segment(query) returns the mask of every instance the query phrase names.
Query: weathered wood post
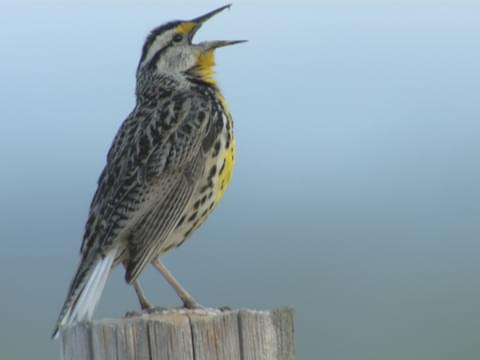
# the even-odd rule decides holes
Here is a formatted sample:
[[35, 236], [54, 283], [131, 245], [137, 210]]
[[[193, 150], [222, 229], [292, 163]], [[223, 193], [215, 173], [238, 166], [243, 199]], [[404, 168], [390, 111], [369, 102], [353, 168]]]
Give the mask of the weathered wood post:
[[270, 311], [242, 310], [221, 311], [216, 309], [196, 310], [173, 309], [119, 319], [84, 322], [62, 330], [62, 360], [295, 360], [293, 313], [291, 307]]

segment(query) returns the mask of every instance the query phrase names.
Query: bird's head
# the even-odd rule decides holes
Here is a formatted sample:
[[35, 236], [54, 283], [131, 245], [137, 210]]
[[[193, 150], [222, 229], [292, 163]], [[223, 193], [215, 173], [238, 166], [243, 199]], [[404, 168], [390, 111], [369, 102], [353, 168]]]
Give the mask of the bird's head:
[[185, 21], [173, 21], [163, 25], [154, 29], [147, 38], [143, 47], [142, 53], [138, 67], [137, 74], [145, 72], [153, 72], [161, 75], [174, 76], [188, 74], [199, 77], [204, 81], [213, 81], [213, 67], [215, 64], [213, 52], [217, 48], [244, 42], [244, 40], [228, 41], [207, 41], [196, 44], [193, 43], [193, 38], [195, 34], [205, 22], [220, 12], [230, 7], [230, 5], [226, 5], [194, 19]]

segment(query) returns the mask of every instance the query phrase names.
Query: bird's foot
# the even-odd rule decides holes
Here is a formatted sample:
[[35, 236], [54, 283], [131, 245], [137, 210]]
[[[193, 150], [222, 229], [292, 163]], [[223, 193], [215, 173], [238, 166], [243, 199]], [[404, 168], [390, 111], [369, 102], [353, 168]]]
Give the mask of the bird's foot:
[[126, 318], [137, 317], [143, 315], [148, 315], [152, 314], [161, 313], [169, 310], [169, 309], [165, 307], [155, 306], [150, 306], [150, 307], [142, 309], [141, 311], [128, 311], [125, 315]]
[[183, 302], [183, 308], [193, 310], [202, 310], [206, 308], [200, 304], [193, 299], [184, 299]]
[[147, 297], [139, 297], [140, 307], [141, 305], [142, 312], [147, 312], [154, 308], [154, 306], [145, 298]]
[[137, 317], [142, 315], [142, 313], [137, 311], [130, 311], [126, 312], [124, 317], [126, 318]]
[[148, 309], [144, 310], [144, 313], [151, 314], [160, 313], [164, 312], [168, 310], [168, 308], [159, 306], [155, 306]]

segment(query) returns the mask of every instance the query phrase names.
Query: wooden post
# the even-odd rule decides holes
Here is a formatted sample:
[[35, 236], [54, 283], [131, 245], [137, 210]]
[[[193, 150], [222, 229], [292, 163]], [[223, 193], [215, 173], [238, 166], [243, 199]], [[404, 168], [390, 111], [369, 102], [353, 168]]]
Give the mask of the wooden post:
[[215, 309], [198, 310], [172, 309], [120, 319], [95, 321], [80, 323], [62, 330], [62, 360], [269, 360], [295, 360], [293, 309], [285, 308], [270, 311], [243, 310], [223, 311]]

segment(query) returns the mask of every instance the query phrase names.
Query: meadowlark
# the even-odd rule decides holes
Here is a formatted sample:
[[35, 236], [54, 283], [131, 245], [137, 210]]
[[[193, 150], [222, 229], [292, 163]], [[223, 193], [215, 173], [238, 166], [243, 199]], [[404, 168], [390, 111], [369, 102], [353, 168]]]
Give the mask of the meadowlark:
[[206, 21], [231, 5], [227, 5], [188, 21], [172, 21], [154, 29], [145, 40], [136, 74], [136, 105], [117, 132], [107, 156], [107, 163], [98, 181], [98, 187], [91, 203], [81, 249], [81, 260], [71, 284], [54, 332], [56, 338], [60, 327], [90, 318], [100, 297], [111, 269], [120, 263], [125, 266], [125, 280], [133, 286], [143, 310], [151, 307], [141, 288], [138, 277], [148, 264], [152, 264], [165, 278], [175, 290], [187, 308], [195, 308], [200, 306], [159, 260], [160, 256], [180, 245], [203, 223], [222, 197], [231, 180], [235, 157], [235, 144], [232, 119], [214, 76], [214, 49], [243, 42], [243, 40], [231, 41], [207, 41], [196, 44], [192, 43], [194, 35]]

